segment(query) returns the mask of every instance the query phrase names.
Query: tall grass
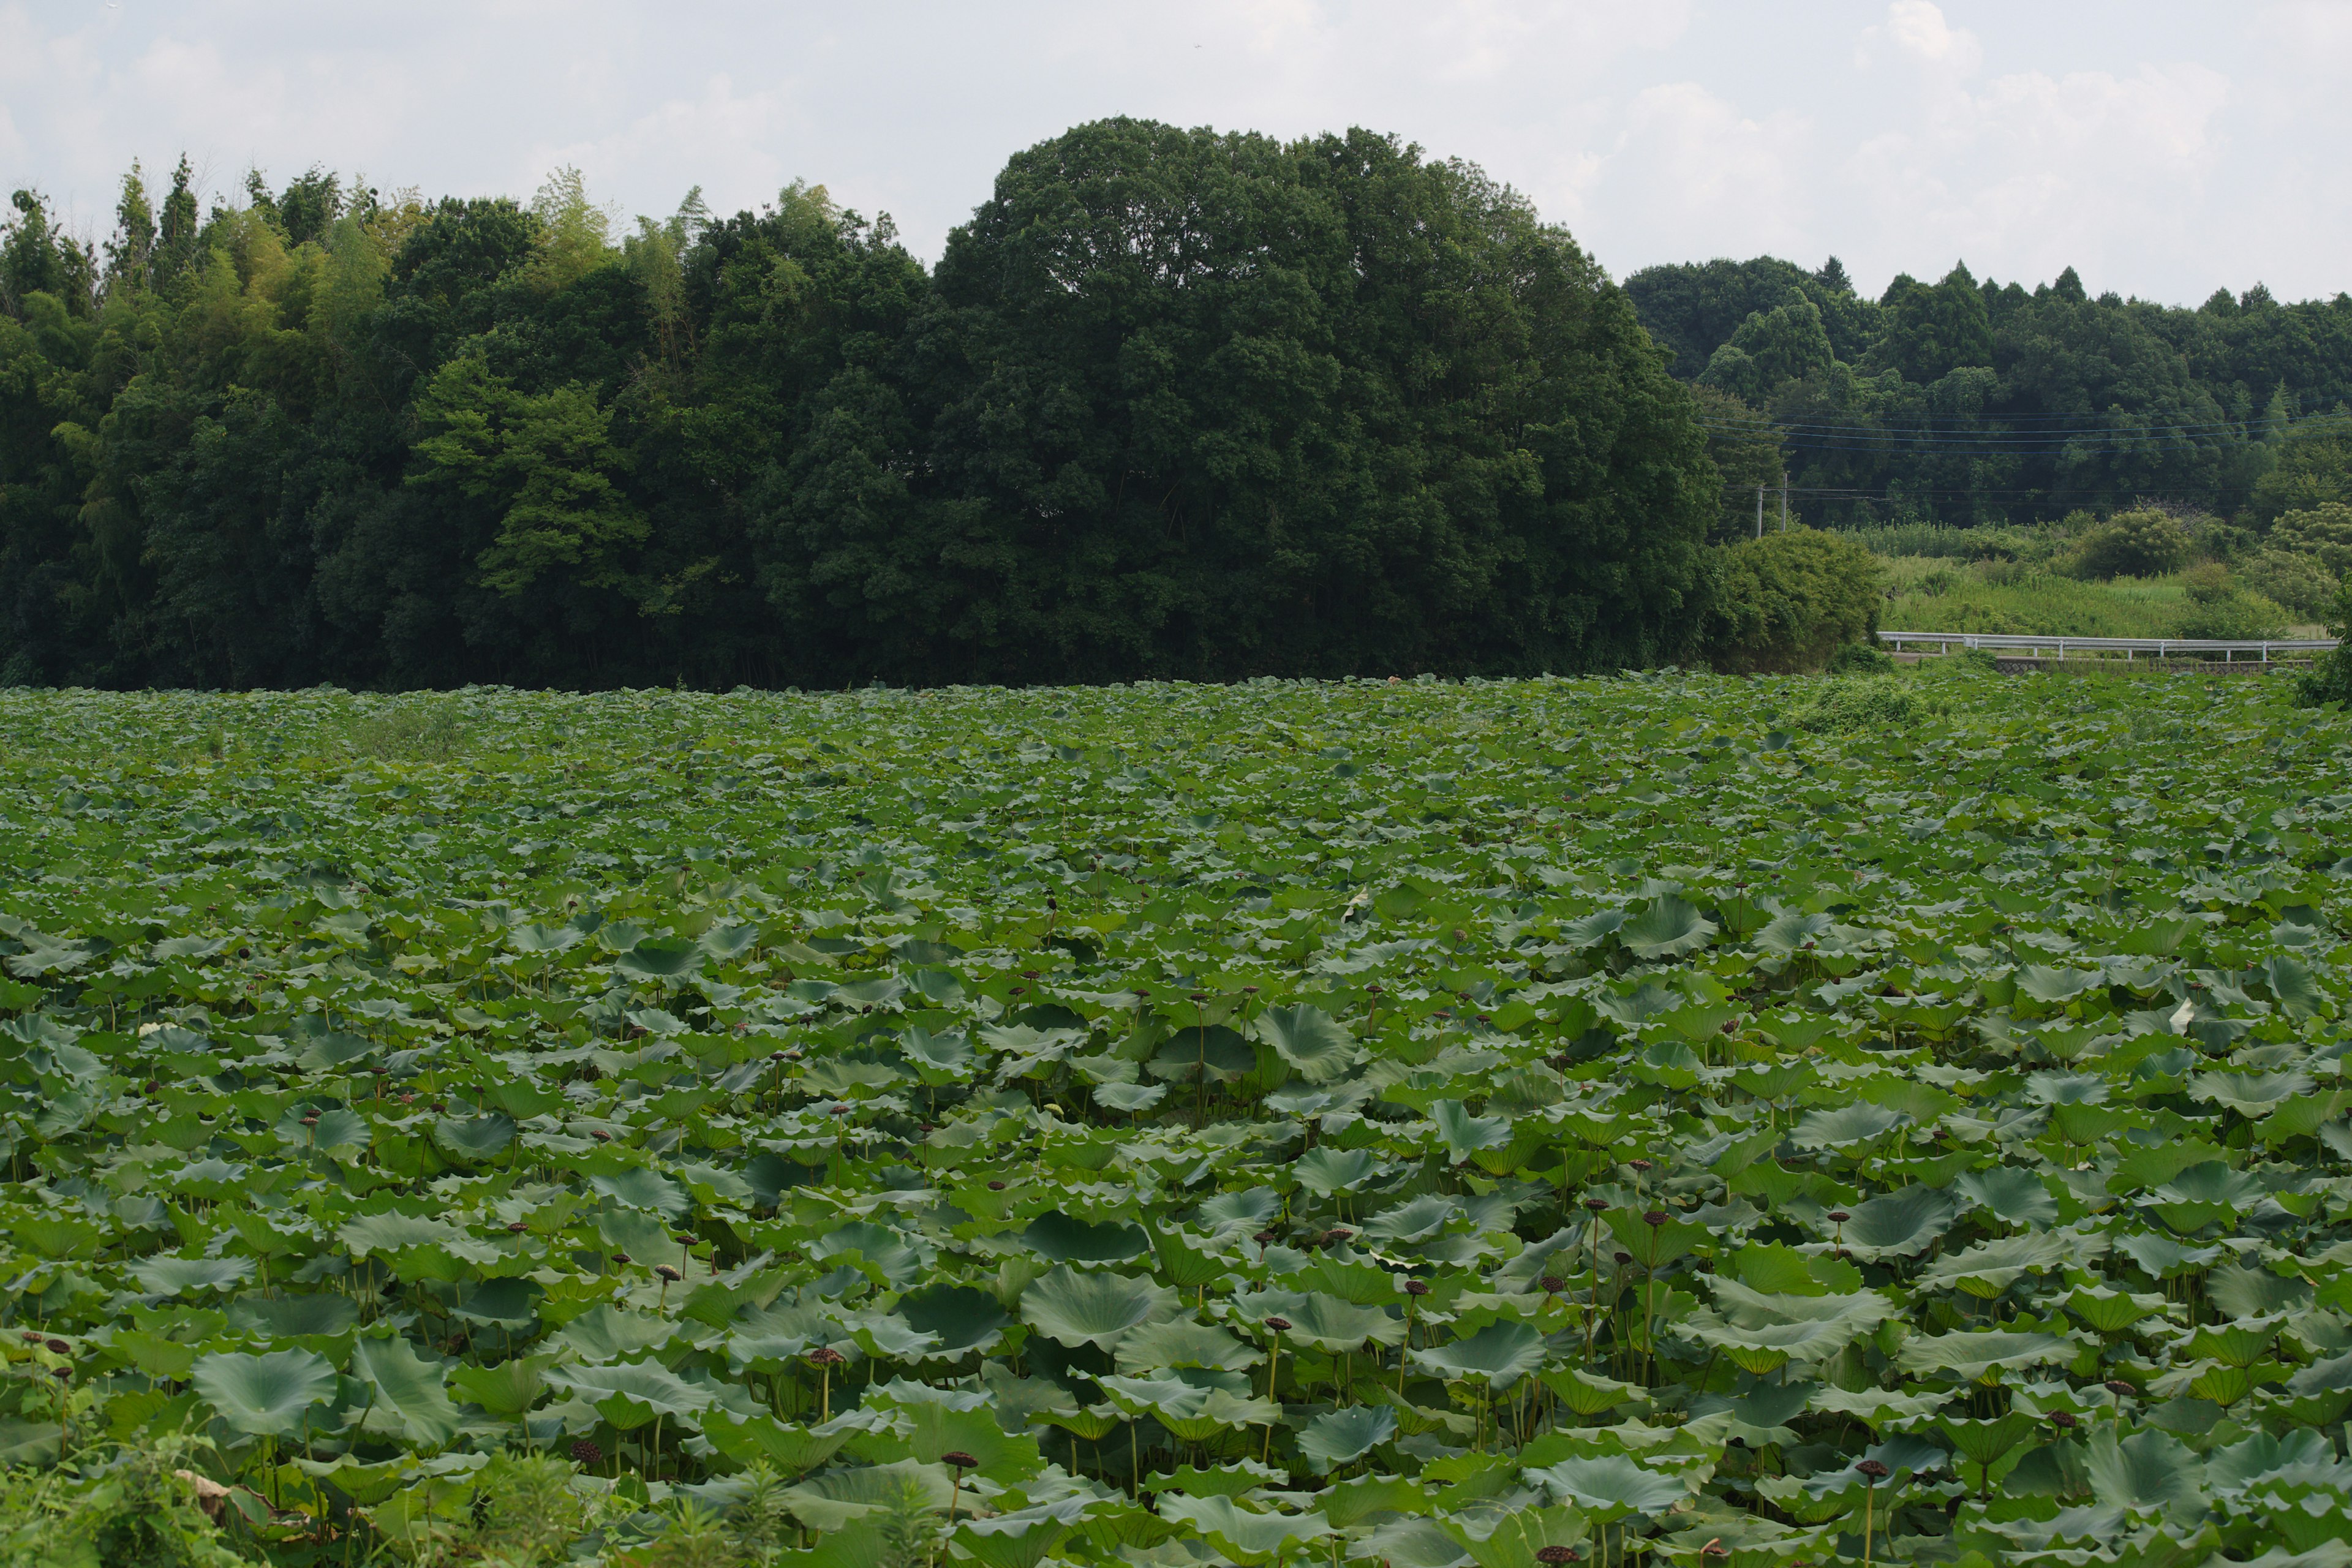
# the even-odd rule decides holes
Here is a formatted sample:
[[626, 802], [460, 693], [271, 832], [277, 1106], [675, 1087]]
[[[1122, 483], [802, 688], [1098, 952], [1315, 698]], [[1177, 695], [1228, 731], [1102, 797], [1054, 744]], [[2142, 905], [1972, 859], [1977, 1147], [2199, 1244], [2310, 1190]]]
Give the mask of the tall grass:
[[2061, 547], [2063, 541], [2048, 527], [2029, 529], [2003, 526], [1961, 527], [1921, 522], [1860, 527], [1840, 530], [1878, 555], [1893, 558], [1914, 557], [1945, 560], [2036, 559], [2047, 556]]
[[2236, 593], [2225, 607], [2196, 604], [2180, 576], [2088, 582], [2002, 562], [1967, 567], [1944, 559], [1914, 556], [1887, 562], [1891, 600], [1881, 616], [1882, 628], [1894, 631], [1943, 631], [2052, 636], [2144, 637], [2275, 636], [2295, 631], [2285, 610], [2251, 594]]

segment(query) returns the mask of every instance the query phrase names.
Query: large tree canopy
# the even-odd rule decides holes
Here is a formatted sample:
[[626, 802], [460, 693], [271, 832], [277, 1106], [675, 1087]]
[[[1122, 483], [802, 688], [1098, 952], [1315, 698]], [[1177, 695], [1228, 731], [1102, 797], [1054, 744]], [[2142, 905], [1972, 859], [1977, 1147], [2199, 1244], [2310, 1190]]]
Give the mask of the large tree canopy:
[[1704, 421], [1728, 479], [1732, 447], [1776, 446], [1806, 515], [1819, 521], [2028, 521], [2083, 508], [2103, 512], [2157, 497], [2263, 525], [2288, 508], [2352, 491], [2345, 414], [2352, 394], [2352, 296], [2286, 306], [2258, 286], [2237, 297], [2220, 292], [2195, 310], [2088, 293], [2072, 268], [2035, 289], [1979, 279], [1958, 265], [1933, 284], [1902, 274], [1874, 301], [1858, 298], [1836, 259], [1810, 274], [1790, 262], [1763, 258], [1645, 268], [1625, 282], [1647, 328], [1675, 353], [1675, 372], [1715, 394]]
[[1293, 142], [1118, 120], [1085, 126], [1017, 155], [929, 274], [894, 237], [798, 184], [766, 210], [715, 220], [698, 198], [621, 237], [574, 172], [560, 172], [531, 203], [387, 198], [315, 170], [198, 219], [184, 163], [159, 211], [133, 170], [102, 267], [22, 193], [0, 250], [0, 680], [199, 684], [1007, 681], [1611, 668], [1683, 656], [1700, 626], [1709, 580], [1702, 542], [1718, 491], [1691, 394], [1670, 378], [1627, 299], [1567, 237], [1481, 173], [1361, 131]]

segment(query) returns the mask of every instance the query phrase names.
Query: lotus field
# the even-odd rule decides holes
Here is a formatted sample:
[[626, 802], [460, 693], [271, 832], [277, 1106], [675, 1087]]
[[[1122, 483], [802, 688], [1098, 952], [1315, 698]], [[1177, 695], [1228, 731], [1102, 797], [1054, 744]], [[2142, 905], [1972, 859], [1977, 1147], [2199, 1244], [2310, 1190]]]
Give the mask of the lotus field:
[[92, 1532], [172, 1529], [181, 1562], [911, 1565], [1471, 1564], [2352, 1562], [2352, 1091], [2343, 1082], [2352, 795], [2346, 721], [2291, 708], [2282, 681], [2009, 679], [1961, 669], [1850, 681], [1696, 678], [826, 694], [0, 695], [0, 1237], [2, 1559], [99, 1562]]

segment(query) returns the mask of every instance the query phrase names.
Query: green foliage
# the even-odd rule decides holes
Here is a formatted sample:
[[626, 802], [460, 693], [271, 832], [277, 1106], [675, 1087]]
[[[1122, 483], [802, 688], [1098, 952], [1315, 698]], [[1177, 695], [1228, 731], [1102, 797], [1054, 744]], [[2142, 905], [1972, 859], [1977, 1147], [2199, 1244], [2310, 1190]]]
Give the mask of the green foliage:
[[40, 1469], [13, 1467], [0, 1471], [0, 1560], [44, 1568], [246, 1568], [252, 1560], [233, 1548], [201, 1506], [192, 1473], [185, 1469], [195, 1445], [168, 1438], [141, 1446], [83, 1452], [70, 1466]]
[[1670, 1562], [1711, 1542], [1766, 1563], [1843, 1557], [1862, 1510], [1890, 1559], [2030, 1557], [2064, 1510], [2142, 1562], [2302, 1551], [2352, 1500], [2329, 1437], [2352, 1401], [2344, 1020], [2347, 721], [2290, 707], [2277, 680], [2061, 682], [1981, 677], [1963, 658], [1830, 680], [1701, 676], [774, 695], [445, 693], [467, 740], [453, 755], [354, 753], [352, 717], [410, 702], [341, 695], [11, 693], [1, 701], [0, 1062], [0, 1539], [28, 1562], [734, 1564], [823, 1568], [1324, 1561], [1528, 1568], [1559, 1547]]
[[2325, 611], [2324, 626], [2328, 635], [2340, 639], [2338, 647], [2316, 660], [2313, 668], [2298, 679], [2297, 698], [2305, 706], [2352, 703], [2352, 579], [2347, 579]]
[[1882, 301], [1888, 331], [1877, 351], [1911, 383], [1923, 384], [1937, 382], [1961, 368], [1992, 366], [1995, 346], [1989, 312], [1974, 279], [1964, 266], [1956, 266], [1939, 284], [1925, 285], [1905, 273], [1892, 280]]
[[[2189, 310], [2086, 291], [2072, 268], [2037, 287], [1978, 279], [1958, 266], [1936, 284], [1900, 275], [1876, 303], [1857, 300], [1834, 261], [1814, 274], [1775, 258], [1646, 267], [1624, 286], [1680, 378], [1720, 384], [1775, 421], [1810, 521], [1859, 527], [2024, 525], [2081, 509], [2105, 515], [2158, 497], [2194, 502], [2245, 523], [2265, 524], [2284, 512], [2352, 499], [2352, 447], [2345, 434], [2352, 391], [2352, 316], [2329, 299], [2283, 305], [2259, 288]], [[1801, 324], [1807, 308], [1818, 314], [1827, 347]]]
[[2154, 508], [2120, 512], [2086, 531], [2077, 543], [2074, 566], [2080, 574], [2100, 582], [2119, 577], [2157, 577], [2178, 570], [2189, 560], [2189, 542], [2186, 532], [2170, 514]]
[[1865, 675], [1827, 680], [1807, 700], [1786, 712], [1786, 721], [1805, 731], [1891, 734], [1906, 732], [1942, 710], [1942, 705], [1919, 689], [1916, 682], [1888, 675]]
[[0, 251], [0, 685], [452, 688], [485, 679], [580, 687], [801, 685], [1611, 669], [1686, 658], [1707, 590], [1703, 544], [1718, 497], [1687, 392], [1665, 375], [1626, 298], [1566, 234], [1479, 170], [1362, 131], [1296, 142], [1116, 120], [1081, 127], [1014, 156], [931, 273], [895, 237], [797, 182], [763, 210], [719, 218], [691, 192], [670, 216], [623, 225], [572, 167], [556, 170], [532, 201], [386, 199], [317, 169], [198, 219], [183, 166], [161, 208], [134, 168], [102, 270], [23, 192]]
[[1866, 638], [1876, 630], [1881, 600], [1879, 563], [1865, 548], [1838, 534], [1800, 528], [1739, 542], [1718, 552], [1719, 588], [1706, 640], [1707, 655], [1717, 668], [1728, 671], [1819, 669], [1840, 646]]
[[482, 585], [506, 596], [520, 595], [557, 566], [574, 568], [574, 579], [583, 586], [610, 587], [622, 581], [622, 552], [646, 538], [649, 523], [625, 498], [618, 481], [629, 459], [610, 439], [610, 412], [598, 406], [593, 389], [573, 384], [534, 397], [520, 395], [477, 356], [445, 363], [416, 402], [417, 417], [429, 433], [416, 444], [413, 484], [446, 484], [499, 512], [495, 538], [477, 559]]
[[1896, 665], [1890, 654], [1869, 641], [1857, 640], [1841, 645], [1833, 651], [1826, 666], [1827, 672], [1833, 675], [1860, 675], [1891, 672]]

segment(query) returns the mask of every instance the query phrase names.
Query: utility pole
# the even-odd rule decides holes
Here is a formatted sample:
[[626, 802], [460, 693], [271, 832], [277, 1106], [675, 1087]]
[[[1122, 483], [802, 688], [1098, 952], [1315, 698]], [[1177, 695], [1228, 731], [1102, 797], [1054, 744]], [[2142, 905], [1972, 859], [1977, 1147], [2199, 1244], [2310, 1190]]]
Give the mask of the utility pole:
[[1786, 532], [1789, 523], [1789, 496], [1788, 479], [1784, 469], [1781, 480], [1780, 526], [1780, 531]]
[[1763, 531], [1765, 492], [1765, 487], [1759, 484], [1757, 494], [1756, 535], [1759, 540], [1762, 537]]

